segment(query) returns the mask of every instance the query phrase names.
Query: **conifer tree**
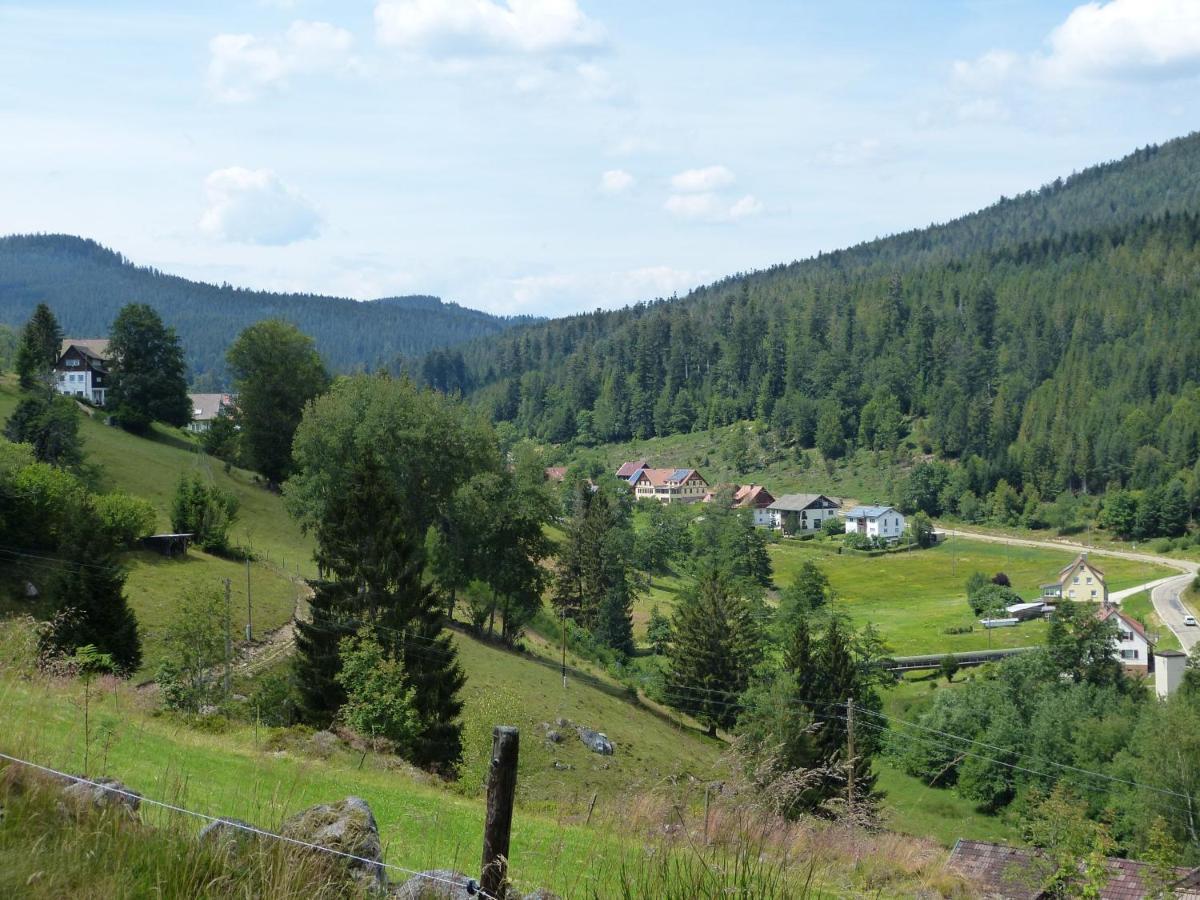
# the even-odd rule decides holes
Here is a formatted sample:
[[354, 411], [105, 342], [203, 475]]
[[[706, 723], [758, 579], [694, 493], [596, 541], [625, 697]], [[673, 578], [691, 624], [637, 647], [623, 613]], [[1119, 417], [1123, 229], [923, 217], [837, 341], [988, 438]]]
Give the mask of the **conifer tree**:
[[165, 326], [157, 312], [146, 304], [129, 304], [120, 311], [111, 328], [109, 350], [112, 378], [108, 401], [114, 416], [123, 428], [135, 433], [145, 432], [154, 420], [177, 426], [185, 425], [191, 420], [192, 405], [188, 395], [182, 346], [174, 330]]
[[668, 703], [706, 726], [710, 735], [715, 736], [718, 728], [730, 729], [737, 719], [737, 698], [750, 682], [753, 669], [761, 655], [762, 641], [752, 602], [733, 590], [728, 576], [716, 569], [708, 569], [683, 594], [673, 617], [665, 685]]
[[25, 390], [50, 387], [51, 373], [58, 359], [63, 337], [62, 330], [54, 314], [46, 304], [40, 302], [22, 332], [15, 363], [21, 388]]

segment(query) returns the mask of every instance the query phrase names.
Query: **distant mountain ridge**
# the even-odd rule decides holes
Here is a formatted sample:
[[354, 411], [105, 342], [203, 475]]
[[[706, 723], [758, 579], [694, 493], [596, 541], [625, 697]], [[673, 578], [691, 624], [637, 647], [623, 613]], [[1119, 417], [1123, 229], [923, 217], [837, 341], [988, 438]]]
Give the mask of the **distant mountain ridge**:
[[245, 326], [268, 317], [286, 318], [314, 338], [323, 357], [334, 371], [373, 370], [380, 367], [395, 369], [400, 360], [496, 333], [533, 319], [526, 317], [499, 317], [426, 295], [390, 297], [364, 302], [317, 294], [268, 292], [193, 281], [132, 263], [127, 257], [92, 240], [66, 234], [37, 234], [0, 237], [0, 323], [21, 326], [39, 301], [50, 304], [69, 336], [103, 336], [122, 305], [141, 301], [155, 308], [181, 336], [194, 380], [207, 384], [224, 382], [224, 351]]

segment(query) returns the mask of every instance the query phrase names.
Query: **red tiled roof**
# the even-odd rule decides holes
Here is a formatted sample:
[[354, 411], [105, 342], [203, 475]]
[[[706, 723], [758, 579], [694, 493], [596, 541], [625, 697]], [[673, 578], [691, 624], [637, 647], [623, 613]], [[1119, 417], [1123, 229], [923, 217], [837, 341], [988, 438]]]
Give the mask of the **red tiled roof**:
[[1124, 613], [1114, 606], [1103, 606], [1096, 612], [1097, 618], [1101, 621], [1105, 621], [1115, 614], [1120, 620], [1144, 639], [1149, 640], [1144, 628], [1140, 622]]
[[750, 484], [739, 487], [733, 497], [733, 506], [743, 508], [764, 508], [774, 502], [775, 498], [761, 485]]
[[626, 479], [630, 478], [640, 469], [646, 468], [648, 464], [646, 460], [639, 460], [622, 464], [616, 473], [616, 477]]
[[[946, 864], [975, 881], [989, 893], [1013, 900], [1039, 900], [1046, 896], [1043, 886], [1054, 868], [1040, 851], [1017, 848], [981, 841], [958, 840]], [[1099, 895], [1102, 900], [1139, 900], [1146, 896], [1148, 885], [1142, 880], [1149, 866], [1145, 863], [1119, 858], [1111, 858], [1105, 861], [1109, 876]], [[1181, 879], [1179, 886], [1188, 886], [1196, 871], [1178, 867], [1174, 873]]]

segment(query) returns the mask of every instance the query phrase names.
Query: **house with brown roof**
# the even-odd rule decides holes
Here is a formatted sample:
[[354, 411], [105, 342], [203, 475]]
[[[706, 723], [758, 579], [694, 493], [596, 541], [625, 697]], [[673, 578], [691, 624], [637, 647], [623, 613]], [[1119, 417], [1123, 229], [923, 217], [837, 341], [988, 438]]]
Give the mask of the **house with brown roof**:
[[627, 481], [639, 471], [648, 467], [648, 460], [644, 460], [631, 461], [623, 463], [617, 470], [615, 474], [617, 478]]
[[640, 500], [652, 499], [664, 503], [689, 503], [700, 502], [709, 491], [708, 483], [697, 470], [689, 468], [670, 469], [660, 468], [641, 468], [627, 479], [634, 491], [635, 499]]
[[1108, 603], [1108, 592], [1104, 571], [1088, 560], [1088, 553], [1083, 552], [1059, 572], [1056, 581], [1041, 586], [1043, 598], [1051, 602], [1057, 599]]
[[1117, 635], [1113, 652], [1128, 674], [1144, 676], [1149, 673], [1152, 664], [1153, 652], [1153, 643], [1147, 634], [1144, 627], [1139, 621], [1124, 613], [1114, 605], [1101, 605], [1095, 614], [1100, 621], [1115, 620], [1117, 629]]
[[59, 357], [54, 367], [55, 389], [62, 395], [81, 399], [96, 406], [105, 405], [110, 376], [107, 356], [109, 341], [105, 339], [64, 339], [61, 344]]
[[754, 525], [758, 527], [773, 527], [774, 515], [769, 508], [776, 499], [763, 485], [752, 484], [739, 486], [733, 494], [732, 504], [735, 509], [748, 509], [752, 511], [752, 520]]

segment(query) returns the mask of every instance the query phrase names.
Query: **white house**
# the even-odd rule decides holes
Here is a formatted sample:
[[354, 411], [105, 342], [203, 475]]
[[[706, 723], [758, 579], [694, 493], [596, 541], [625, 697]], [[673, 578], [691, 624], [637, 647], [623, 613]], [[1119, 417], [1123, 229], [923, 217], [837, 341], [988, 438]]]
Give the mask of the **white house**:
[[59, 358], [55, 365], [55, 388], [60, 394], [85, 400], [97, 407], [105, 404], [109, 381], [107, 357], [108, 339], [66, 339], [62, 342]]
[[895, 508], [888, 506], [860, 506], [848, 511], [845, 520], [845, 532], [849, 534], [853, 533], [890, 541], [898, 540], [906, 526], [905, 519]]
[[189, 398], [193, 406], [192, 419], [186, 428], [195, 433], [202, 433], [208, 431], [212, 423], [222, 410], [231, 406], [231, 399], [228, 394], [214, 393], [189, 393]]
[[751, 509], [753, 524], [758, 527], [773, 527], [774, 516], [770, 508], [775, 499], [762, 485], [751, 484], [739, 486], [732, 498], [733, 507], [737, 509]]
[[772, 502], [768, 508], [772, 516], [772, 526], [788, 534], [798, 534], [813, 533], [819, 531], [827, 520], [837, 516], [839, 506], [838, 502], [822, 494], [787, 494]]
[[1140, 622], [1122, 612], [1116, 606], [1104, 605], [1097, 610], [1096, 616], [1101, 622], [1115, 617], [1117, 626], [1117, 636], [1114, 646], [1113, 654], [1120, 662], [1127, 673], [1142, 675], [1148, 674], [1153, 646]]

